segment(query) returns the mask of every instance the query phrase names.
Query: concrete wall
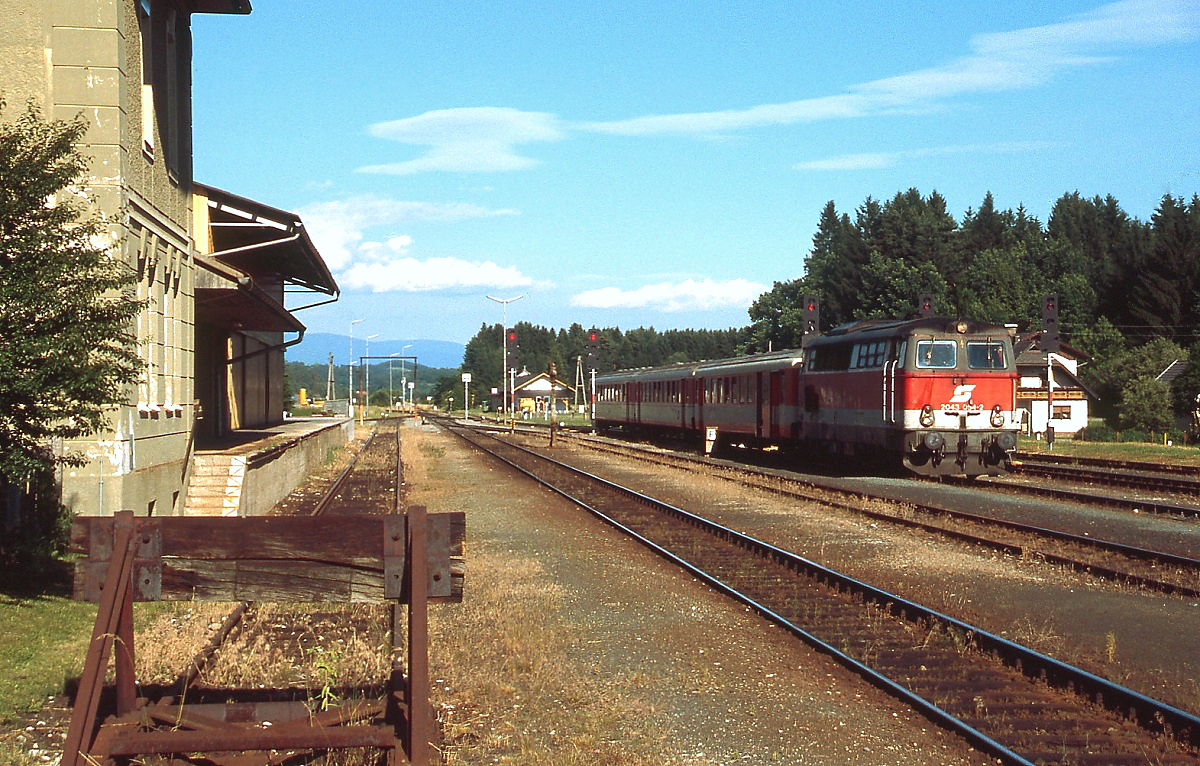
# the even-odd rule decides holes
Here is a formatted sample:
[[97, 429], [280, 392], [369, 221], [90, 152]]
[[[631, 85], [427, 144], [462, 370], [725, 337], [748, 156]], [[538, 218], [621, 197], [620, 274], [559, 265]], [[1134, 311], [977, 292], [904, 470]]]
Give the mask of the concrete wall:
[[346, 420], [304, 437], [298, 442], [266, 456], [251, 456], [248, 463], [241, 504], [240, 516], [253, 516], [266, 514], [316, 468], [324, 464], [331, 457], [331, 451], [342, 447], [353, 439], [355, 426], [353, 420]]

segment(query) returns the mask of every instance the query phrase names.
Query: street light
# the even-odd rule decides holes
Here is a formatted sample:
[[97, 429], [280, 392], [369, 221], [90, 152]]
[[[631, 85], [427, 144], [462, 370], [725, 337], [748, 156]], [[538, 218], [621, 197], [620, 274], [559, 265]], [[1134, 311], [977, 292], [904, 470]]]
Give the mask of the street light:
[[366, 367], [365, 374], [364, 410], [364, 416], [369, 408], [370, 384], [370, 361], [369, 344], [370, 340], [379, 336], [379, 332], [366, 337], [365, 360]]
[[390, 409], [394, 409], [395, 402], [394, 399], [393, 374], [393, 365], [394, 357], [402, 354], [402, 352], [396, 352], [389, 355], [389, 405]]
[[[404, 391], [404, 387], [407, 381], [406, 376], [406, 369], [405, 365], [404, 352], [413, 346], [413, 344], [407, 344], [402, 347], [401, 355], [402, 357], [401, 361], [402, 387], [402, 410], [406, 405]], [[414, 403], [414, 411], [415, 409], [415, 401]]]
[[507, 335], [508, 331], [507, 316], [507, 305], [526, 296], [523, 294], [512, 298], [506, 299], [502, 299], [487, 295], [487, 298], [502, 305], [502, 395], [503, 409], [506, 413], [509, 408], [509, 404], [507, 396], [507, 381], [508, 377], [507, 362]]
[[354, 417], [353, 407], [354, 391], [353, 374], [354, 352], [354, 326], [364, 320], [361, 319], [351, 320], [350, 327], [350, 355], [348, 365], [348, 417]]

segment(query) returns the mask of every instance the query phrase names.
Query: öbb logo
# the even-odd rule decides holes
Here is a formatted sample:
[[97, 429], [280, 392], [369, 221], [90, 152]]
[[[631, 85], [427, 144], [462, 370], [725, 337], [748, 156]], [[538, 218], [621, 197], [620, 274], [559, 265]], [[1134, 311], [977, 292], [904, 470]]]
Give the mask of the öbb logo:
[[968, 412], [982, 411], [984, 406], [972, 403], [973, 393], [976, 387], [974, 384], [965, 384], [956, 386], [953, 394], [946, 404], [942, 404], [941, 411]]

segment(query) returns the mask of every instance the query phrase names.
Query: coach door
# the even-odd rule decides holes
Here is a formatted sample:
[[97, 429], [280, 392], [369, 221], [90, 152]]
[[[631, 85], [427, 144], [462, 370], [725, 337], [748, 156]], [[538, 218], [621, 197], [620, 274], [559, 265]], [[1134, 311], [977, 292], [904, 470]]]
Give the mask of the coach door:
[[641, 385], [639, 382], [629, 382], [625, 384], [626, 388], [626, 395], [625, 399], [626, 407], [626, 417], [625, 419], [627, 423], [640, 423]]
[[682, 382], [681, 394], [682, 400], [680, 427], [686, 430], [695, 430], [702, 427], [702, 419], [700, 411], [701, 397], [701, 381], [696, 378], [685, 378]]

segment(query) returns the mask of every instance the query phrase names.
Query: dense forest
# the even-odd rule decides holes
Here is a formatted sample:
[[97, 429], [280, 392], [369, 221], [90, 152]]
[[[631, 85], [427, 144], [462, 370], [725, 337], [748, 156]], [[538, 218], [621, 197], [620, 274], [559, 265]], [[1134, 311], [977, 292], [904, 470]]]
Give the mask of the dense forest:
[[1168, 427], [1170, 402], [1179, 415], [1187, 411], [1200, 387], [1200, 364], [1193, 365], [1170, 387], [1154, 378], [1174, 361], [1200, 355], [1200, 195], [1186, 201], [1166, 194], [1147, 223], [1128, 215], [1113, 196], [1086, 198], [1075, 192], [1058, 198], [1045, 225], [1024, 210], [997, 210], [991, 193], [958, 221], [948, 212], [945, 199], [935, 192], [926, 197], [913, 188], [882, 203], [869, 197], [851, 214], [838, 212], [833, 201], [824, 206], [801, 279], [777, 283], [751, 306], [748, 351], [799, 344], [803, 294], [820, 295], [822, 331], [855, 318], [910, 315], [919, 294], [933, 294], [938, 314], [1017, 324], [1022, 330], [1039, 328], [1041, 295], [1058, 294], [1063, 338], [1086, 356], [1081, 375], [1101, 395], [1096, 410], [1130, 426], [1135, 409], [1154, 411], [1146, 402], [1161, 403], [1157, 423], [1138, 418], [1139, 426]]
[[[652, 366], [668, 363], [725, 357], [735, 355], [748, 338], [744, 329], [717, 330], [672, 330], [660, 332], [652, 328], [640, 328], [624, 331], [618, 328], [599, 328], [593, 364], [597, 370]], [[550, 363], [554, 364], [558, 377], [570, 385], [575, 384], [576, 360], [583, 357], [588, 366], [588, 331], [576, 322], [567, 329], [553, 329], [522, 322], [514, 325], [517, 347], [515, 355], [517, 367], [535, 373], [546, 371]], [[462, 370], [472, 371], [475, 390], [486, 391], [493, 387], [500, 388], [504, 339], [501, 324], [484, 324], [466, 346]], [[443, 382], [443, 388], [458, 382], [458, 377]]]

